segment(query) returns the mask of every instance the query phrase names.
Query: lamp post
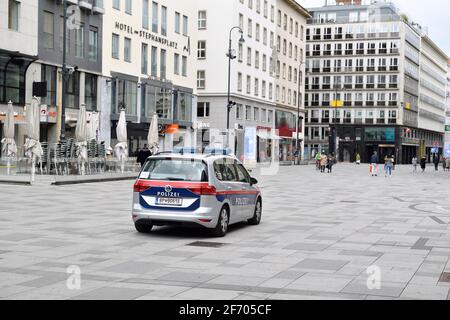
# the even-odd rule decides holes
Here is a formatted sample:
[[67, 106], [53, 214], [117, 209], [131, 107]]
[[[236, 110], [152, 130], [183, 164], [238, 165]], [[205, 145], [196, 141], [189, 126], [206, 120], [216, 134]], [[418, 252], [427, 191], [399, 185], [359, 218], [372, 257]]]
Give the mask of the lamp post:
[[330, 137], [329, 146], [329, 151], [335, 155], [337, 157], [336, 143], [337, 135], [337, 126], [338, 122], [336, 121], [337, 119], [337, 109], [339, 105], [340, 100], [338, 100], [338, 96], [339, 90], [343, 89], [342, 88], [339, 84], [335, 84], [334, 86], [335, 92], [335, 99], [331, 102], [333, 102], [334, 112]]
[[231, 61], [235, 59], [236, 59], [236, 57], [232, 49], [232, 31], [236, 29], [240, 32], [241, 36], [239, 40], [240, 44], [245, 42], [245, 39], [243, 37], [243, 33], [242, 29], [238, 26], [237, 26], [230, 28], [229, 37], [229, 45], [228, 52], [226, 55], [228, 58], [228, 79], [227, 102], [227, 130], [226, 147], [229, 148], [229, 143], [230, 117], [230, 113], [232, 108], [234, 104], [235, 103], [231, 101], [231, 91], [230, 93], [231, 87], [230, 89], [231, 83]]
[[63, 0], [63, 53], [62, 76], [62, 93], [61, 116], [61, 124], [60, 141], [64, 141], [66, 136], [65, 124], [66, 102], [66, 96], [67, 78], [68, 74], [66, 57], [67, 53], [67, 49], [66, 45], [67, 37], [67, 0]]
[[[299, 134], [300, 134], [300, 127], [303, 120], [303, 117], [300, 116], [300, 111], [301, 107], [300, 105], [303, 100], [304, 99], [300, 99], [301, 95], [301, 84], [303, 83], [302, 78], [302, 66], [306, 64], [306, 62], [302, 61], [301, 61], [299, 65], [298, 82], [298, 87], [297, 108], [297, 118], [296, 143], [296, 147], [297, 161], [297, 165], [300, 165], [301, 157], [301, 150]], [[309, 76], [308, 72], [305, 76]]]

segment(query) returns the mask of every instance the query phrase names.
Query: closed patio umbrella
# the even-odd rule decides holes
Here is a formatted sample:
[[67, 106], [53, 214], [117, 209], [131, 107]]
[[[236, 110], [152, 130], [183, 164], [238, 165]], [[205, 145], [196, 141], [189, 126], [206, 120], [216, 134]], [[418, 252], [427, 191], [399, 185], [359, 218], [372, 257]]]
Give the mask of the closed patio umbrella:
[[4, 154], [7, 158], [7, 174], [10, 175], [10, 164], [11, 158], [16, 157], [17, 151], [17, 147], [14, 139], [15, 123], [13, 106], [11, 101], [9, 101], [4, 126], [4, 137], [1, 142], [3, 146], [2, 150]]
[[147, 139], [148, 141], [148, 148], [152, 151], [152, 155], [158, 152], [159, 148], [159, 143], [158, 122], [158, 116], [155, 114], [152, 119], [152, 121], [149, 130]]
[[30, 159], [32, 164], [31, 171], [31, 182], [34, 182], [35, 178], [35, 171], [36, 163], [40, 162], [43, 152], [41, 145], [39, 141], [40, 135], [40, 117], [39, 102], [37, 98], [33, 96], [32, 102], [29, 108], [26, 112], [27, 126], [27, 137], [25, 145], [25, 155]]
[[124, 165], [128, 154], [127, 131], [127, 127], [125, 110], [120, 111], [120, 115], [116, 130], [117, 138], [118, 142], [114, 148], [116, 156], [120, 162], [121, 164], [121, 171], [123, 174], [124, 170]]
[[88, 157], [87, 148], [88, 131], [87, 124], [86, 106], [82, 103], [78, 114], [78, 118], [76, 127], [75, 136], [77, 141], [76, 145], [78, 146], [78, 161], [81, 166], [81, 170], [80, 172], [83, 176], [85, 173], [85, 163]]

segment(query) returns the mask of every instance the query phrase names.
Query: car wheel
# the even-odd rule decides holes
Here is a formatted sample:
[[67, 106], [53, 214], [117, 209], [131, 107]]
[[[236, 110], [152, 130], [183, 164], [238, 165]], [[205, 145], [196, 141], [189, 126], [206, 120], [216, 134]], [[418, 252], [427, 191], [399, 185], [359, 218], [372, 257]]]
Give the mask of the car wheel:
[[259, 225], [261, 220], [262, 214], [262, 203], [260, 199], [258, 199], [255, 206], [255, 209], [253, 218], [249, 219], [248, 222], [251, 225]]
[[219, 216], [218, 222], [216, 226], [212, 231], [212, 234], [216, 237], [224, 237], [226, 234], [228, 230], [229, 222], [229, 213], [227, 207], [224, 206], [221, 210]]
[[135, 227], [138, 232], [141, 233], [150, 233], [153, 227], [153, 225], [151, 224], [135, 223]]

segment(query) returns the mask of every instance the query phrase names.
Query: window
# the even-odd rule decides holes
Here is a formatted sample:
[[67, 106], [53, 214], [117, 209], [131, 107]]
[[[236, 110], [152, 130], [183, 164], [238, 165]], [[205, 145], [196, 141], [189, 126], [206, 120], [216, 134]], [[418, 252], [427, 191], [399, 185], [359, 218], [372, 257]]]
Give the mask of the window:
[[174, 56], [174, 74], [179, 75], [180, 73], [180, 55], [177, 53], [175, 53]]
[[166, 50], [162, 49], [161, 48], [160, 57], [160, 78], [162, 79], [166, 79]]
[[237, 88], [238, 92], [242, 92], [242, 73], [239, 72], [238, 75], [238, 81]]
[[250, 47], [248, 47], [247, 50], [247, 65], [251, 66], [252, 62], [252, 51]]
[[19, 20], [20, 2], [13, 0], [9, 0], [8, 13], [8, 29], [18, 31], [19, 29]]
[[54, 14], [46, 11], [44, 11], [43, 18], [44, 47], [44, 48], [49, 49], [53, 49], [54, 47]]
[[167, 8], [164, 6], [162, 6], [161, 9], [161, 33], [163, 36], [167, 36]]
[[264, 99], [266, 96], [266, 81], [263, 80], [262, 83], [262, 88], [261, 95]]
[[201, 118], [208, 117], [210, 116], [210, 103], [208, 102], [198, 102], [197, 105], [197, 116]]
[[259, 53], [257, 50], [255, 53], [255, 68], [258, 69], [259, 69]]
[[198, 41], [198, 48], [197, 53], [198, 59], [206, 59], [206, 41], [202, 40], [200, 41]]
[[198, 14], [198, 28], [199, 30], [206, 29], [207, 27], [207, 15], [206, 11], [199, 11]]
[[254, 95], [257, 96], [259, 95], [259, 80], [257, 79], [255, 79], [254, 84]]
[[188, 35], [188, 17], [183, 15], [183, 35], [186, 36]]
[[151, 74], [152, 76], [157, 77], [157, 70], [158, 62], [157, 51], [157, 47], [152, 47], [151, 56]]
[[249, 94], [251, 93], [251, 77], [249, 76], [247, 76], [246, 89], [246, 93]]
[[149, 0], [143, 0], [142, 5], [142, 26], [144, 29], [148, 29], [149, 27]]
[[238, 48], [238, 61], [241, 62], [243, 61], [243, 46], [240, 42]]
[[137, 83], [135, 82], [121, 79], [117, 79], [112, 82], [112, 94], [114, 101], [112, 104], [113, 114], [118, 114], [121, 108], [125, 108], [126, 114], [128, 115], [137, 116]]
[[125, 11], [126, 13], [131, 15], [132, 13], [132, 0], [125, 0]]
[[142, 43], [141, 52], [141, 74], [145, 74], [144, 75], [148, 74], [148, 45], [144, 43]]
[[175, 13], [175, 33], [180, 34], [181, 32], [181, 17], [180, 13], [176, 12]]
[[116, 9], [120, 10], [120, 0], [113, 0], [113, 8]]
[[79, 107], [79, 72], [74, 72], [73, 74], [69, 75], [67, 83], [66, 90], [67, 107], [69, 108], [78, 109]]
[[97, 76], [92, 74], [86, 73], [85, 76], [85, 98], [86, 110], [93, 111], [97, 110]]
[[252, 36], [252, 20], [250, 19], [248, 19], [248, 37], [251, 38]]
[[124, 40], [124, 60], [127, 62], [131, 62], [131, 40], [132, 39], [126, 38]]
[[251, 121], [251, 115], [252, 117], [251, 110], [252, 109], [251, 106], [246, 106], [246, 109], [245, 120], [250, 121]]
[[242, 104], [237, 104], [236, 107], [236, 119], [242, 119], [243, 113], [243, 108]]
[[197, 89], [205, 89], [205, 83], [206, 81], [205, 76], [205, 72], [204, 70], [200, 70], [198, 71], [197, 72]]
[[243, 31], [244, 27], [244, 16], [241, 14], [239, 14], [239, 26]]
[[42, 100], [42, 104], [44, 104], [50, 106], [56, 106], [57, 79], [57, 67], [42, 64], [41, 67], [41, 81], [47, 83], [47, 97], [43, 97]]
[[117, 59], [119, 59], [119, 42], [120, 40], [119, 35], [115, 34], [113, 34], [112, 37], [112, 58]]
[[89, 60], [93, 61], [97, 61], [98, 59], [98, 31], [96, 28], [92, 27], [91, 28], [89, 31]]
[[158, 31], [158, 3], [154, 2], [152, 2], [152, 32], [157, 33]]
[[75, 56], [79, 58], [84, 58], [84, 26], [82, 25], [77, 29], [75, 31]]
[[255, 107], [253, 111], [253, 120], [255, 121], [259, 121], [259, 108], [257, 108]]
[[188, 57], [184, 56], [182, 58], [182, 76], [187, 77], [187, 58]]

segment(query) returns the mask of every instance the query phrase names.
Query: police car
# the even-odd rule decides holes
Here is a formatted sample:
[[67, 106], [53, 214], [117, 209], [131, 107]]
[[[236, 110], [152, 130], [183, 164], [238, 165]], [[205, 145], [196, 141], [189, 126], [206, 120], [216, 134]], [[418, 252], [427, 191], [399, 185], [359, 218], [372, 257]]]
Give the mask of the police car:
[[148, 158], [134, 185], [132, 216], [137, 232], [149, 233], [154, 226], [175, 225], [191, 225], [209, 228], [214, 236], [219, 237], [225, 236], [229, 225], [245, 221], [252, 225], [257, 225], [261, 222], [262, 208], [262, 197], [255, 178], [251, 177], [243, 165], [226, 151], [206, 150], [207, 154], [195, 154], [182, 149], [181, 152], [160, 153]]

